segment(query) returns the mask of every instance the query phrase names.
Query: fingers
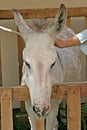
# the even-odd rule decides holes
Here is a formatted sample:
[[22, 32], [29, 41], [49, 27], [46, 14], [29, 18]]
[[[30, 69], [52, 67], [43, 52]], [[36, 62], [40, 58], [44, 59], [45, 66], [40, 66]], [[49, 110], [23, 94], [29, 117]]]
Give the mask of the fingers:
[[66, 46], [66, 42], [62, 40], [58, 39], [57, 38], [54, 44], [56, 47], [63, 48]]

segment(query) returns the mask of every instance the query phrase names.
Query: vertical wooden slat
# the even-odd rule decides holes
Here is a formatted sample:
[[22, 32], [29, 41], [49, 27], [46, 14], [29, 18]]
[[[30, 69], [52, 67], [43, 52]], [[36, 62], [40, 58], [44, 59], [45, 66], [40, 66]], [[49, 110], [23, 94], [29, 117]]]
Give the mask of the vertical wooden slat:
[[69, 28], [70, 26], [70, 17], [68, 17], [67, 20], [66, 24]]
[[36, 119], [36, 130], [45, 130], [45, 128], [44, 119]]
[[23, 61], [22, 52], [25, 46], [25, 44], [22, 38], [18, 35], [17, 39], [18, 41], [18, 55], [19, 67], [19, 78], [21, 80], [19, 80], [21, 84], [22, 71], [22, 69]]
[[[18, 54], [19, 68], [19, 79], [20, 83], [19, 84], [21, 83], [22, 73], [22, 69], [23, 61], [22, 52], [25, 46], [25, 44], [22, 38], [18, 35], [17, 40], [18, 38]], [[21, 107], [20, 105], [21, 108], [21, 111], [25, 111], [25, 105], [24, 101], [21, 101], [20, 103]], [[19, 31], [18, 28], [17, 30]]]
[[[86, 57], [86, 81], [87, 79], [87, 55]], [[85, 27], [87, 30], [87, 17], [85, 17]]]
[[[2, 73], [1, 60], [1, 43], [0, 45], [0, 86], [2, 86]], [[1, 102], [0, 104], [0, 129], [1, 127]]]
[[1, 130], [13, 130], [13, 124], [12, 111], [12, 93], [11, 89], [5, 89], [2, 91], [1, 98]]
[[2, 73], [1, 60], [1, 43], [0, 45], [0, 86], [2, 86]]
[[80, 87], [74, 87], [76, 86], [72, 87], [68, 87], [67, 90], [67, 123], [68, 121], [67, 125], [68, 123], [68, 128], [66, 129], [71, 130], [81, 130], [81, 105], [80, 101], [81, 103], [80, 96]]

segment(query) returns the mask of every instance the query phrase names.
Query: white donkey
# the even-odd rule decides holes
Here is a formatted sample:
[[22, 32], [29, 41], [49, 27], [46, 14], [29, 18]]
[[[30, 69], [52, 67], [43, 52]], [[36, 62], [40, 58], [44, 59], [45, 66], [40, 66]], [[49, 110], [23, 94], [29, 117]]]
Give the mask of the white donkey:
[[18, 11], [14, 9], [14, 17], [16, 24], [18, 27], [21, 35], [25, 42], [25, 47], [23, 51], [23, 61], [24, 59], [23, 66], [23, 70], [22, 85], [27, 85], [29, 88], [31, 99], [31, 103], [28, 101], [25, 102], [26, 109], [31, 123], [31, 128], [32, 130], [36, 130], [35, 123], [36, 114], [38, 118], [42, 117], [46, 118], [46, 130], [57, 130], [58, 128], [57, 118], [56, 118], [58, 111], [58, 107], [61, 100], [50, 100], [51, 92], [52, 85], [55, 83], [71, 82], [80, 81], [81, 79], [81, 67], [80, 56], [80, 52], [77, 46], [75, 47], [71, 47], [63, 49], [55, 48], [54, 44], [56, 37], [61, 38], [65, 40], [74, 35], [73, 31], [66, 27], [65, 28], [66, 18], [66, 9], [65, 7], [62, 3], [54, 21], [52, 21], [46, 29], [43, 29], [43, 24], [35, 22], [34, 25], [39, 29], [32, 29], [32, 27], [27, 25]]

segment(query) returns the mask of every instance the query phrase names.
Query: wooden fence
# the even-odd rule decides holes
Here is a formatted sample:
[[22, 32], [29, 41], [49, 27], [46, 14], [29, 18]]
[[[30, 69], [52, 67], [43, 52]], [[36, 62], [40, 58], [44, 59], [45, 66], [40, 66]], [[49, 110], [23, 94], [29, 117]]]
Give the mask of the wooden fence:
[[[81, 130], [81, 98], [82, 96], [85, 97], [87, 96], [87, 82], [82, 82], [80, 83], [72, 83], [68, 84], [54, 85], [52, 88], [52, 93], [51, 98], [56, 99], [60, 98], [64, 98], [66, 95], [67, 101], [67, 130]], [[14, 86], [16, 87], [11, 87], [5, 88], [7, 87], [1, 87], [0, 90], [1, 113], [1, 130], [13, 130], [13, 120], [12, 105], [12, 101], [21, 101], [30, 100], [30, 97], [29, 92], [27, 86]], [[36, 119], [36, 130], [45, 130], [44, 125], [44, 120], [42, 119]]]

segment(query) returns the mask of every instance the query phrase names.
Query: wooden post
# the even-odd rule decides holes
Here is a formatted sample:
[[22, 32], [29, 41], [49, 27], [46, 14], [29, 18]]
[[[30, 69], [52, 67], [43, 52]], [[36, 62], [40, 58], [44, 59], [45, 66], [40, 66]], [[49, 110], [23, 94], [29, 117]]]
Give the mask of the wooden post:
[[68, 125], [68, 128], [66, 129], [71, 130], [81, 130], [81, 107], [80, 92], [80, 87], [70, 86], [72, 87], [67, 87], [67, 95], [68, 93], [67, 98], [67, 116], [68, 120], [67, 118]]
[[0, 49], [0, 86], [2, 86], [2, 72], [1, 61], [1, 47]]
[[67, 17], [67, 26], [70, 27], [70, 17]]
[[[86, 57], [86, 81], [87, 79], [87, 55]], [[85, 17], [85, 27], [87, 30], [87, 17]]]
[[36, 119], [36, 130], [45, 130], [45, 128], [44, 119]]
[[11, 89], [4, 89], [2, 90], [1, 99], [1, 130], [13, 130], [13, 123], [12, 110], [12, 93]]
[[[25, 46], [25, 44], [22, 38], [18, 35], [17, 39], [18, 41], [18, 54], [19, 68], [19, 84], [21, 84], [22, 72], [23, 61], [22, 52]], [[20, 102], [21, 108], [22, 113], [24, 110], [25, 112], [25, 105], [24, 101], [22, 101]], [[18, 28], [17, 31], [19, 31]]]

